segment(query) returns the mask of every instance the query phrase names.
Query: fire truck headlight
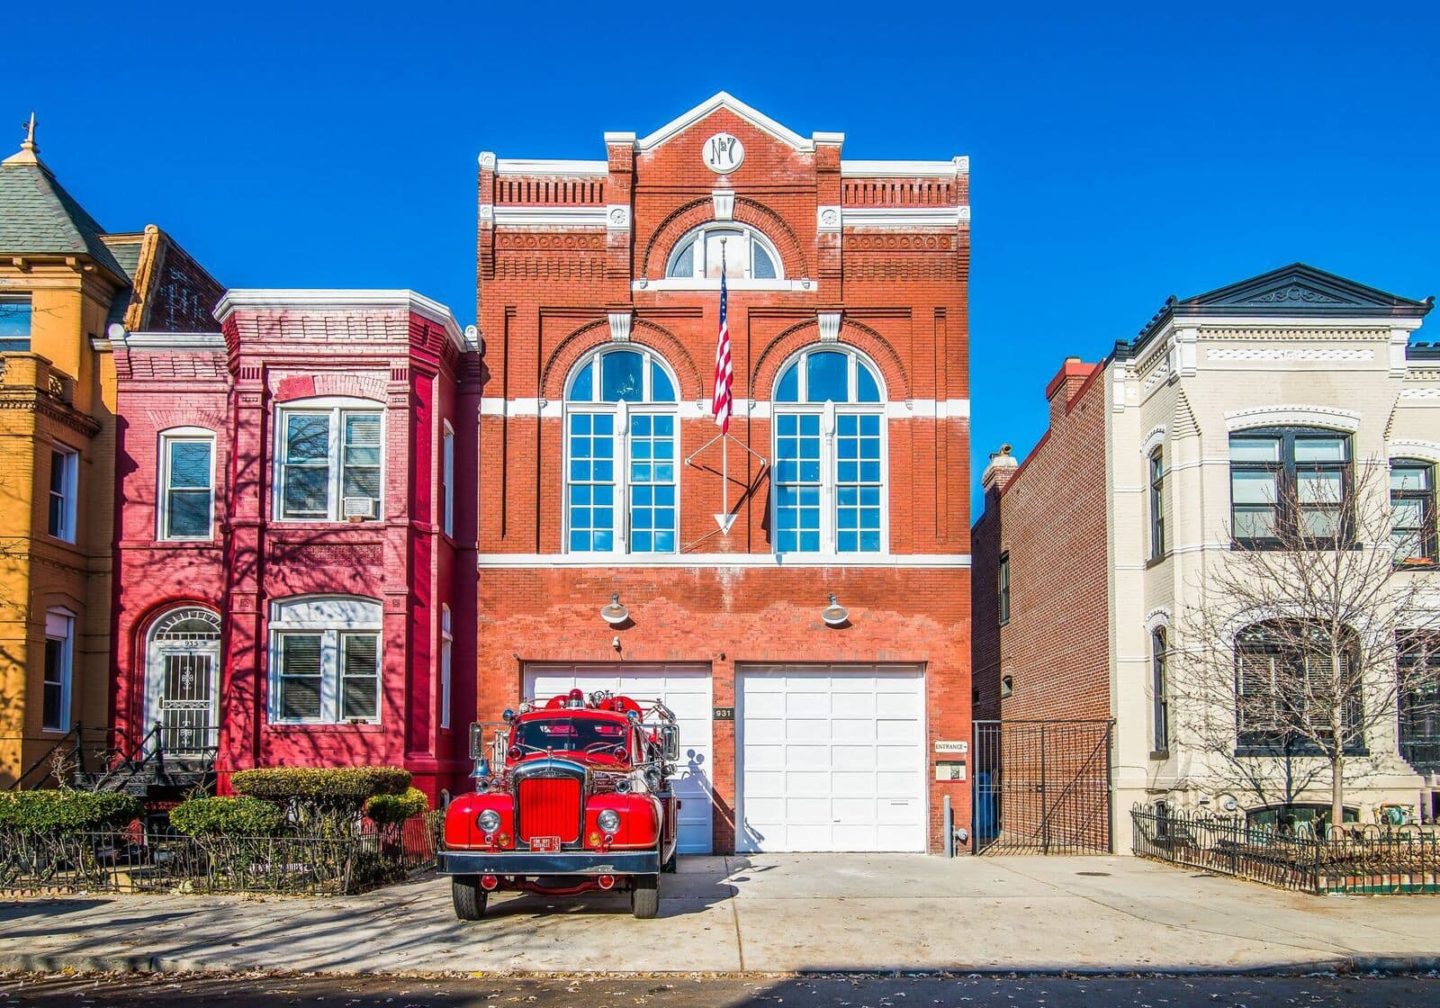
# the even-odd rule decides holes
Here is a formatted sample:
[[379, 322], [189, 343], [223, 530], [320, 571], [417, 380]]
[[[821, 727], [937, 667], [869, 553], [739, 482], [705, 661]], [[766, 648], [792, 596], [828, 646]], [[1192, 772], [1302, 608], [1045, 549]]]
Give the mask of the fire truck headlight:
[[497, 831], [501, 823], [501, 818], [498, 812], [492, 809], [488, 809], [481, 812], [477, 818], [477, 823], [482, 832], [489, 834]]
[[613, 810], [607, 809], [601, 811], [597, 817], [597, 824], [604, 833], [612, 836], [617, 833], [620, 825], [620, 817], [619, 813]]

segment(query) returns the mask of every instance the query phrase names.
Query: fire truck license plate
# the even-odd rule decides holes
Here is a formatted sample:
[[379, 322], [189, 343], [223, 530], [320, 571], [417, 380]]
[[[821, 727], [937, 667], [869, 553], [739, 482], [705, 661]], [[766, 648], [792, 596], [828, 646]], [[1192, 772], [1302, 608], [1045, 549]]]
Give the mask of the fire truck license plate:
[[539, 836], [530, 838], [530, 850], [534, 852], [547, 853], [560, 851], [561, 847], [560, 838], [557, 836]]

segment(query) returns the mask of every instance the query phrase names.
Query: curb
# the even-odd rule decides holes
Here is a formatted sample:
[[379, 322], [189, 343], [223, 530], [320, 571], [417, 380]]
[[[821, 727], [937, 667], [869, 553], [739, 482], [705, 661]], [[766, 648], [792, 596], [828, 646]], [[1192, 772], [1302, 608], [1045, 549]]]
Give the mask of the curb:
[[[1236, 977], [1298, 976], [1320, 974], [1363, 974], [1406, 975], [1440, 972], [1440, 955], [1432, 956], [1358, 956], [1244, 968], [1210, 965], [1165, 966], [1142, 968], [1083, 966], [1009, 967], [994, 965], [970, 967], [826, 970], [706, 972], [708, 978], [845, 977], [998, 977], [1013, 978], [1040, 977]], [[468, 971], [440, 972], [393, 970], [323, 970], [267, 969], [253, 965], [142, 955], [24, 954], [0, 954], [0, 972], [143, 974], [255, 974], [292, 975], [299, 973], [327, 976], [473, 977]], [[516, 979], [686, 976], [694, 971], [640, 971], [606, 970], [572, 972], [515, 970], [490, 972], [486, 975]]]

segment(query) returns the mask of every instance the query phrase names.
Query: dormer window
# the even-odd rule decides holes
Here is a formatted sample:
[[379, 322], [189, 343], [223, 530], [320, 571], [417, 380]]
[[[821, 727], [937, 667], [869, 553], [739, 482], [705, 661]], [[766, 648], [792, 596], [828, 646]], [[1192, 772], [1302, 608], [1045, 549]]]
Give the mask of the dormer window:
[[768, 240], [755, 230], [740, 224], [707, 224], [687, 234], [676, 246], [667, 264], [666, 277], [674, 279], [719, 279], [723, 265], [726, 279], [776, 280], [783, 277], [780, 258]]

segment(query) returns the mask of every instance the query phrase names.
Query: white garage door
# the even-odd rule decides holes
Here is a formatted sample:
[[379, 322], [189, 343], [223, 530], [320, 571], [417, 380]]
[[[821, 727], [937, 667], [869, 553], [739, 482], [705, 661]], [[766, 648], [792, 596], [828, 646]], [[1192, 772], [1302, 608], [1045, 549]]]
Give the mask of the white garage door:
[[709, 667], [702, 665], [666, 665], [550, 664], [527, 664], [524, 684], [526, 696], [542, 701], [577, 687], [587, 692], [607, 690], [643, 701], [659, 698], [676, 714], [680, 735], [681, 755], [673, 788], [681, 800], [678, 847], [680, 853], [710, 853], [712, 849], [712, 694]]
[[749, 666], [741, 671], [737, 716], [739, 768], [737, 851], [925, 851], [927, 822], [923, 674], [917, 666], [837, 665], [833, 666]]

